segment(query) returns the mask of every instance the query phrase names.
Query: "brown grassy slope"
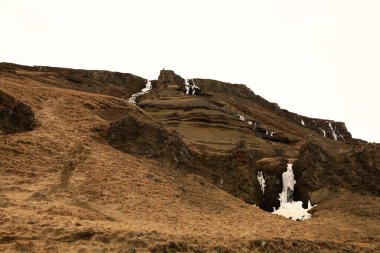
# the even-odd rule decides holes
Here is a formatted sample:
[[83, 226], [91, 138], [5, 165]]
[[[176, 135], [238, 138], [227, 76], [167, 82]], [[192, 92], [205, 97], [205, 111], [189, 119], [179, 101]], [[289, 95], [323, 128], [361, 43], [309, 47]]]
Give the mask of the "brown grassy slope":
[[44, 86], [34, 80], [0, 75], [0, 89], [32, 107], [36, 118], [36, 129], [30, 132], [0, 136], [0, 252], [127, 252], [132, 246], [139, 252], [173, 252], [177, 251], [206, 252], [305, 252], [338, 252], [344, 250], [355, 252], [376, 252], [375, 248], [380, 246], [379, 216], [379, 199], [374, 197], [356, 196], [345, 197], [347, 193], [335, 199], [336, 203], [319, 206], [314, 218], [305, 222], [293, 222], [267, 213], [253, 206], [248, 205], [217, 188], [201, 177], [189, 174], [174, 168], [167, 168], [154, 161], [131, 156], [111, 148], [99, 135], [99, 131], [106, 128], [111, 120], [119, 118], [125, 113], [133, 113], [135, 106], [117, 98]]

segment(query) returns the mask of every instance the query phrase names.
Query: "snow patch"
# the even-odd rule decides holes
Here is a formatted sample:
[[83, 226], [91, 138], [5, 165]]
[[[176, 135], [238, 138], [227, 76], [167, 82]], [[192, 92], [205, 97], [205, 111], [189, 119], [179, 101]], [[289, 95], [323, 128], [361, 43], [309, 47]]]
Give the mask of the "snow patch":
[[258, 172], [257, 179], [261, 187], [261, 191], [262, 191], [264, 195], [265, 189], [265, 185], [266, 187], [265, 182], [265, 180], [263, 175], [262, 172]]
[[311, 213], [310, 215], [307, 211], [314, 207], [311, 207], [306, 209], [302, 207], [302, 201], [297, 201], [293, 202], [290, 202], [282, 204], [281, 205], [277, 211], [276, 209], [273, 213], [287, 218], [295, 221], [298, 220], [305, 220], [311, 218]]
[[[257, 127], [257, 123], [251, 120], [248, 120], [248, 117], [245, 116], [240, 114], [235, 114], [236, 117], [239, 118], [240, 121], [247, 122], [247, 124], [251, 127], [253, 128], [251, 129], [255, 131]], [[266, 131], [266, 135], [274, 136], [277, 133], [274, 131], [269, 131], [267, 128]]]
[[147, 84], [146, 82], [146, 87], [141, 90], [140, 92], [133, 94], [129, 100], [129, 102], [136, 104], [136, 100], [138, 97], [148, 93], [152, 90], [152, 86], [150, 81], [148, 80]]
[[240, 119], [238, 120], [240, 120], [244, 122], [246, 121], [246, 117], [242, 115], [238, 114], [235, 115]]
[[302, 121], [300, 122], [302, 126], [304, 126], [305, 128], [305, 124], [304, 120], [300, 120]]

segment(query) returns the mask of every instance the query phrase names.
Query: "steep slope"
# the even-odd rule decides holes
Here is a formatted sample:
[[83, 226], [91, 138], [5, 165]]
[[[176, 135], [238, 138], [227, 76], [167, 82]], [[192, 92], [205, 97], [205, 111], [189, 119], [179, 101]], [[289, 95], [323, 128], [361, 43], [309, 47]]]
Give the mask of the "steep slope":
[[[300, 146], [307, 140], [311, 139], [327, 150], [336, 150], [340, 154], [352, 149], [350, 145], [334, 141], [291, 122], [276, 123], [281, 117], [252, 104], [246, 107], [250, 110], [245, 111], [237, 104], [234, 110], [232, 102], [223, 107], [207, 97], [186, 97], [180, 91], [170, 90], [153, 91], [140, 99], [141, 108], [149, 103], [158, 104], [170, 98], [175, 108], [184, 108], [180, 103], [191, 100], [202, 111], [199, 117], [190, 114], [189, 121], [178, 120], [177, 126], [183, 124], [185, 130], [194, 121], [194, 132], [201, 131], [199, 123], [210, 114], [204, 135], [216, 133], [225, 125], [226, 144], [220, 144], [219, 133], [210, 143], [194, 136], [161, 119], [146, 107], [145, 111], [121, 98], [89, 91], [79, 85], [74, 89], [60, 80], [67, 74], [54, 72], [53, 85], [33, 76], [45, 76], [45, 72], [34, 75], [37, 69], [33, 68], [25, 76], [23, 68], [15, 67], [14, 73], [6, 69], [0, 71], [0, 90], [34, 111], [35, 128], [31, 131], [0, 135], [0, 252], [137, 252], [220, 252], [378, 252], [380, 244], [380, 228], [378, 223], [380, 202], [377, 196], [358, 195], [342, 188], [339, 193], [334, 192], [313, 211], [313, 218], [304, 222], [294, 222], [268, 213], [241, 200], [252, 197], [259, 203], [261, 196], [243, 194], [250, 186], [259, 188], [256, 178], [257, 169], [267, 169], [268, 174], [273, 171], [273, 181], [277, 181], [285, 158], [297, 158]], [[268, 128], [280, 132], [292, 142], [286, 143], [271, 141], [249, 129], [234, 113], [242, 112], [253, 118], [255, 110], [262, 113], [255, 118], [263, 129]], [[368, 169], [378, 165], [377, 151], [362, 149], [358, 145], [356, 161]], [[186, 162], [173, 164], [170, 154], [188, 149], [189, 153], [177, 160]], [[115, 146], [110, 138], [112, 129], [125, 141]], [[156, 144], [144, 153], [143, 145]], [[133, 149], [123, 149], [125, 143], [132, 145]], [[148, 138], [144, 138], [144, 131], [149, 131]], [[165, 114], [168, 107], [159, 109]], [[234, 190], [239, 198], [230, 195]], [[169, 145], [158, 145], [167, 140]], [[140, 126], [130, 132], [130, 127]], [[128, 140], [128, 133], [135, 135]], [[179, 118], [184, 118], [181, 109]], [[220, 99], [222, 104], [229, 100]], [[219, 110], [221, 116], [214, 116]], [[172, 152], [165, 155], [162, 151]], [[378, 180], [367, 175], [373, 181]], [[142, 134], [140, 138], [135, 133]]]

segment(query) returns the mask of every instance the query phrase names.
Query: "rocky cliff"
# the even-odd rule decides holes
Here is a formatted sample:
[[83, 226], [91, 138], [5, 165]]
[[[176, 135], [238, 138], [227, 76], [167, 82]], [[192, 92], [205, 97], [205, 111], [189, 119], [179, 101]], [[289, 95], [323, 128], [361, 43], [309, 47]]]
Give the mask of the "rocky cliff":
[[[195, 85], [200, 88], [200, 93], [195, 96], [185, 94], [185, 79], [170, 70], [162, 70], [157, 81], [157, 87], [140, 99], [138, 104], [147, 114], [184, 140], [192, 153], [196, 166], [188, 165], [191, 171], [210, 179], [214, 184], [235, 196], [243, 199], [249, 203], [254, 203], [266, 210], [270, 211], [279, 206], [278, 196], [282, 189], [281, 176], [286, 167], [286, 163], [296, 160], [296, 177], [300, 179], [296, 189], [296, 197], [306, 203], [311, 199], [313, 203], [318, 203], [332, 192], [340, 187], [352, 190], [362, 190], [370, 194], [378, 194], [376, 189], [369, 191], [367, 186], [356, 184], [357, 189], [352, 187], [353, 182], [344, 172], [347, 168], [340, 165], [342, 161], [334, 156], [345, 157], [350, 157], [351, 135], [346, 128], [344, 123], [331, 120], [309, 118], [289, 112], [255, 94], [244, 85], [231, 84], [213, 80], [199, 79], [193, 79]], [[320, 180], [319, 184], [310, 184], [310, 176], [307, 172], [317, 173], [318, 168], [304, 161], [310, 162], [322, 156], [325, 152], [321, 147], [325, 147], [331, 154], [323, 168], [335, 177], [324, 181], [325, 173], [318, 174], [315, 180]], [[366, 167], [365, 171], [353, 173], [362, 181], [366, 177], [377, 178], [377, 172], [372, 168]], [[258, 172], [263, 173], [266, 180], [267, 188], [266, 192], [261, 192], [257, 179]], [[305, 149], [309, 144], [303, 144], [313, 140], [317, 148], [312, 156], [305, 155]], [[189, 153], [182, 145], [181, 152]], [[352, 161], [351, 166], [356, 167], [356, 163]]]

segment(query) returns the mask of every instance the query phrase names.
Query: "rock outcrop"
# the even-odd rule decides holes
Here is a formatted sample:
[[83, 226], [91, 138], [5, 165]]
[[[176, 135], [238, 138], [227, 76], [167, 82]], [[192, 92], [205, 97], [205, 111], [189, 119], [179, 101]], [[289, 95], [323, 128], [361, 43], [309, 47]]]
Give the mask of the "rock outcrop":
[[11, 134], [33, 130], [35, 126], [34, 115], [33, 111], [32, 111], [31, 107], [17, 100], [13, 97], [7, 94], [0, 90], [0, 134]]
[[314, 143], [307, 143], [301, 147], [298, 159], [295, 163], [293, 168], [297, 182], [295, 188], [295, 197], [301, 200], [306, 204], [309, 198], [313, 204], [318, 203], [329, 196], [333, 192], [339, 191], [343, 189], [347, 189], [360, 194], [380, 196], [380, 144], [364, 144], [353, 148], [347, 152], [340, 153], [328, 151]]
[[161, 70], [158, 79], [157, 84], [157, 88], [158, 90], [171, 89], [180, 89], [182, 88], [184, 84], [184, 80], [181, 76], [177, 75], [174, 71], [170, 70]]
[[188, 168], [195, 165], [194, 159], [191, 155], [190, 151], [178, 135], [172, 132], [167, 131], [162, 125], [140, 111], [136, 111], [128, 114], [120, 120], [111, 123], [107, 133], [107, 137], [109, 145], [124, 152], [157, 160], [170, 166], [179, 167], [184, 167]]

